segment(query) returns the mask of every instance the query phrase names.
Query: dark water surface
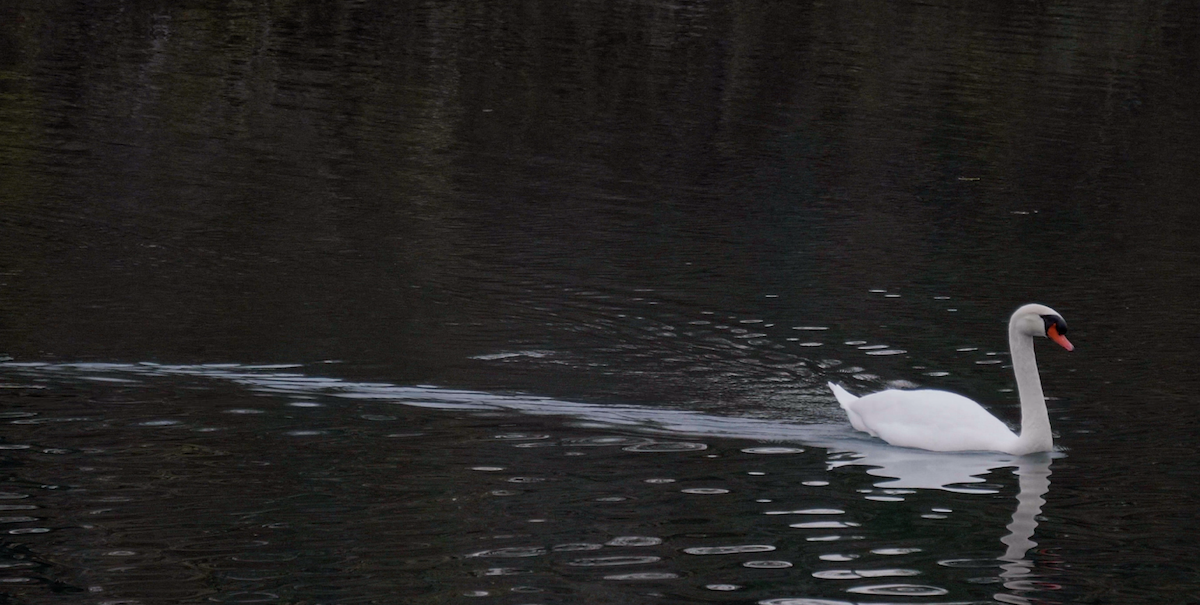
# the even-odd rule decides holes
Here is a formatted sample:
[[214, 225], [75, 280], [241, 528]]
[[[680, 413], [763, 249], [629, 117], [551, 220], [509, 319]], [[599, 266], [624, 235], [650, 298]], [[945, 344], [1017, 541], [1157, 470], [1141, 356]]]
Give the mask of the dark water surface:
[[[0, 603], [738, 603], [772, 605], [919, 603], [1200, 603], [1198, 492], [1200, 303], [1200, 15], [1190, 3], [624, 2], [13, 1], [0, 4], [0, 517]], [[858, 393], [888, 385], [944, 387], [987, 403], [1005, 421], [1019, 418], [1003, 332], [1008, 313], [1030, 300], [1052, 305], [1069, 321], [1075, 353], [1038, 347], [1059, 451], [1050, 456], [936, 455], [889, 447], [851, 431], [824, 384], [835, 379]]]

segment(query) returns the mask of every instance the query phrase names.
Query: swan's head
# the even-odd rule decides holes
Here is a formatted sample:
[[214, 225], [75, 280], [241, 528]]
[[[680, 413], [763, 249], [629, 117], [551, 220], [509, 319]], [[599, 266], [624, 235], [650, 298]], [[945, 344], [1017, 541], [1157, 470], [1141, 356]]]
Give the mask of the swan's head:
[[1010, 321], [1010, 330], [1033, 337], [1048, 337], [1068, 351], [1072, 351], [1074, 347], [1065, 336], [1067, 332], [1067, 324], [1060, 314], [1049, 307], [1038, 304], [1026, 304], [1015, 311]]

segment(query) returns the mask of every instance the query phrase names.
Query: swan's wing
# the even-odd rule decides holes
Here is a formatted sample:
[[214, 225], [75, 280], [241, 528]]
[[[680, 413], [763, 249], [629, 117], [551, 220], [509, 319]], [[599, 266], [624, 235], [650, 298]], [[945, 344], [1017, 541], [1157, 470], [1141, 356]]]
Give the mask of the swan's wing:
[[[1006, 425], [971, 400], [957, 394], [936, 390], [889, 390], [866, 395], [845, 405], [855, 428], [879, 437], [894, 445], [938, 451], [956, 451], [979, 450], [1005, 451], [1017, 437]], [[863, 428], [853, 421], [855, 415], [861, 423]]]

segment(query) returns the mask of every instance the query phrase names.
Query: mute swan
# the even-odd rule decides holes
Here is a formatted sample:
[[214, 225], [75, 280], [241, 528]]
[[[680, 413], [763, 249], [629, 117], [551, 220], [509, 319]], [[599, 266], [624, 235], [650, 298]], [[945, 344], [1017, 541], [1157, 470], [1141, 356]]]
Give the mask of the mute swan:
[[1016, 310], [1009, 321], [1009, 345], [1022, 411], [1020, 436], [1014, 434], [1006, 425], [968, 398], [942, 390], [887, 390], [857, 397], [832, 382], [828, 384], [855, 429], [876, 436], [893, 445], [937, 451], [996, 451], [1019, 455], [1053, 450], [1053, 438], [1033, 349], [1033, 336], [1048, 337], [1070, 352], [1074, 347], [1065, 337], [1067, 330], [1066, 321], [1054, 309], [1038, 304], [1027, 304]]

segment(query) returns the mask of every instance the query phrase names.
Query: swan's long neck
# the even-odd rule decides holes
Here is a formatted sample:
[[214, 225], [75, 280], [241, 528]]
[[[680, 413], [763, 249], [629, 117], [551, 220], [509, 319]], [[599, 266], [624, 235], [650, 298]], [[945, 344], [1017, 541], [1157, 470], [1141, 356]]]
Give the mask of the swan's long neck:
[[1053, 439], [1044, 396], [1035, 357], [1032, 337], [1019, 331], [1014, 323], [1010, 323], [1009, 331], [1010, 351], [1022, 409], [1021, 432], [1013, 455], [1052, 450]]

